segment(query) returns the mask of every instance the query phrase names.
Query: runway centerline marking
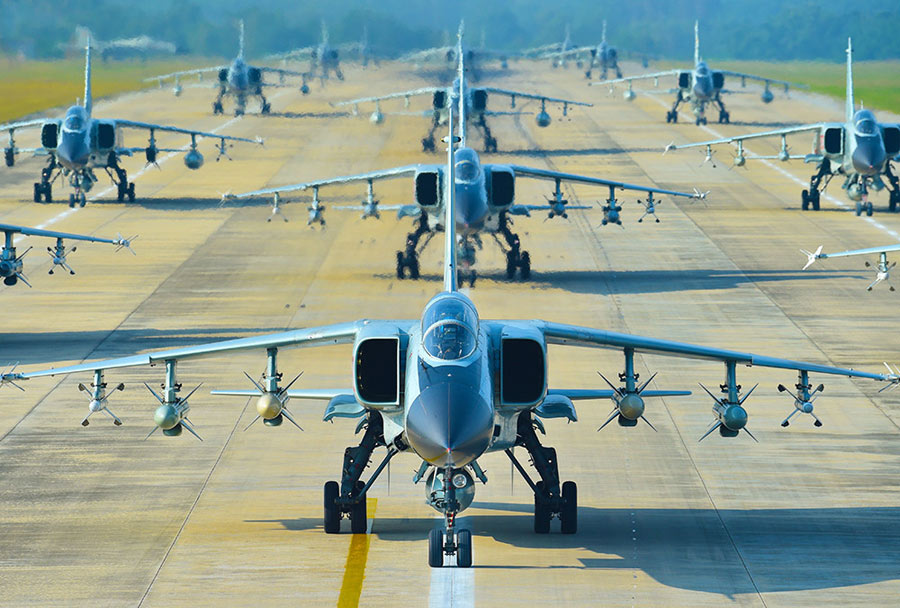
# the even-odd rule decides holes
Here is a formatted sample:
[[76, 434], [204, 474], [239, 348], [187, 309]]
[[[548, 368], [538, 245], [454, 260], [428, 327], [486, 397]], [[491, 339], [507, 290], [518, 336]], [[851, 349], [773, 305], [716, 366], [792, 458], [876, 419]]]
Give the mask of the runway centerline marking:
[[338, 608], [356, 608], [359, 604], [364, 578], [374, 519], [377, 506], [377, 498], [367, 498], [367, 512], [371, 514], [367, 523], [367, 530], [365, 534], [354, 534], [351, 539], [340, 593], [337, 604]]

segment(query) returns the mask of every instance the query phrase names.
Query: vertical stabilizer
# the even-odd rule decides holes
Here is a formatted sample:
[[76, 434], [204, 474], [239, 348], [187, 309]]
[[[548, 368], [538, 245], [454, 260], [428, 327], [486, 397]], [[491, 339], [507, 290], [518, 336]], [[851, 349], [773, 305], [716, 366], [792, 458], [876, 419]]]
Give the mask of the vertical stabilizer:
[[323, 45], [327, 45], [329, 41], [329, 34], [328, 29], [326, 23], [323, 18], [321, 21], [321, 41]]
[[606, 43], [607, 39], [607, 21], [603, 19], [602, 24], [602, 36], [601, 41], [602, 43]]
[[694, 52], [694, 61], [695, 65], [699, 64], [701, 60], [700, 55], [699, 27], [699, 21], [695, 19], [694, 34], [695, 39]]
[[[465, 97], [468, 92], [468, 88], [465, 82], [465, 76], [464, 53], [462, 43], [463, 29], [463, 25], [461, 22], [458, 34], [457, 48], [456, 52], [458, 58], [457, 79], [459, 83], [459, 88], [458, 95], [459, 105], [457, 109], [458, 133], [460, 146], [466, 146], [466, 140], [467, 136], [466, 129], [467, 125], [466, 106], [466, 101]], [[453, 137], [453, 122], [451, 118], [449, 122], [450, 126], [450, 136]]]
[[[454, 107], [451, 102], [448, 111], [449, 136], [447, 140], [448, 150], [448, 173], [445, 185], [446, 198], [444, 223], [445, 237], [444, 262], [444, 292], [458, 292], [457, 246], [455, 212], [456, 201], [455, 190], [455, 161], [454, 157], [455, 145], [453, 133]], [[462, 88], [460, 84], [460, 93]]]
[[852, 43], [851, 38], [848, 37], [848, 45], [846, 51], [847, 56], [846, 77], [846, 98], [845, 102], [846, 106], [846, 120], [848, 123], [852, 121], [855, 110], [852, 70]]
[[242, 18], [239, 22], [239, 52], [238, 56], [242, 59], [244, 58], [245, 38], [244, 29], [244, 22]]
[[90, 35], [88, 35], [85, 54], [85, 77], [84, 100], [84, 107], [87, 114], [90, 118], [92, 110], [91, 68], [91, 40]]

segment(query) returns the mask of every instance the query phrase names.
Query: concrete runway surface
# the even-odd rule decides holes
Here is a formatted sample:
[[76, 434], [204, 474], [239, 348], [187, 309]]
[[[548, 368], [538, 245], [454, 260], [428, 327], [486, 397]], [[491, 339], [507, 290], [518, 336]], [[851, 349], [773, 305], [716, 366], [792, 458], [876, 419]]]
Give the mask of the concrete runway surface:
[[[489, 479], [464, 517], [474, 536], [474, 569], [428, 569], [426, 533], [438, 520], [410, 478], [419, 461], [400, 455], [369, 493], [370, 534], [326, 536], [322, 530], [322, 484], [339, 478], [343, 449], [354, 443], [353, 422], [321, 423], [321, 402], [292, 402], [303, 431], [256, 425], [242, 432], [254, 413], [241, 398], [211, 398], [207, 388], [250, 388], [241, 371], [257, 376], [264, 367], [264, 352], [183, 363], [178, 379], [188, 388], [205, 383], [192, 399], [191, 417], [204, 440], [145, 436], [152, 427], [153, 399], [140, 384], [162, 381], [159, 368], [109, 372], [106, 379], [128, 385], [109, 405], [126, 423], [117, 429], [97, 415], [82, 429], [87, 400], [75, 388], [90, 375], [32, 380], [24, 393], [5, 386], [0, 414], [0, 606], [535, 606], [890, 606], [900, 597], [900, 392], [877, 393], [877, 383], [815, 376], [827, 389], [815, 407], [825, 426], [816, 430], [807, 416], [780, 428], [793, 403], [774, 388], [797, 382], [793, 373], [743, 368], [737, 372], [743, 386], [761, 385], [746, 404], [758, 445], [747, 437], [698, 439], [712, 419], [709, 400], [696, 385], [722, 382], [723, 365], [659, 357], [639, 357], [640, 374], [659, 373], [653, 387], [696, 390], [694, 396], [649, 402], [647, 416], [656, 427], [598, 429], [612, 405], [580, 401], [578, 424], [549, 421], [544, 442], [558, 449], [561, 477], [579, 482], [579, 532], [573, 536], [532, 534], [532, 496], [501, 453], [482, 458]], [[84, 243], [70, 259], [78, 274], [47, 276], [46, 240], [24, 239], [26, 273], [34, 286], [1, 287], [0, 363], [17, 361], [29, 369], [360, 318], [415, 318], [440, 286], [437, 238], [422, 257], [423, 281], [399, 281], [394, 276], [394, 255], [411, 229], [410, 219], [361, 220], [357, 211], [328, 210], [326, 231], [306, 228], [305, 195], [289, 197], [283, 209], [290, 222], [272, 221], [266, 204], [219, 206], [220, 194], [419, 162], [441, 163], [445, 156], [419, 152], [426, 119], [389, 115], [382, 126], [342, 116], [326, 102], [433, 83], [406, 69], [388, 65], [366, 72], [349, 67], [346, 79], [302, 97], [295, 89], [274, 89], [272, 117], [211, 116], [212, 90], [188, 89], [176, 100], [166, 88], [100, 102], [94, 114], [163, 122], [267, 139], [263, 150], [239, 144], [218, 164], [211, 142], [202, 143], [207, 165], [191, 173], [176, 154], [148, 170], [139, 156], [123, 163], [136, 180], [138, 201], [124, 205], [102, 184], [85, 209], [31, 202], [31, 187], [44, 161], [22, 157], [13, 169], [0, 168], [0, 221], [108, 236], [139, 234], [135, 256]], [[661, 155], [663, 146], [799, 121], [840, 120], [842, 104], [799, 94], [763, 106], [756, 94], [729, 97], [732, 125], [665, 124], [669, 96], [641, 96], [631, 104], [585, 83], [578, 69], [554, 70], [522, 63], [487, 83], [595, 102], [539, 130], [530, 115], [490, 120], [501, 150], [484, 161], [525, 164], [680, 189], [712, 190], [707, 202], [662, 201], [658, 223], [638, 223], [637, 195], [621, 194], [625, 227], [600, 226], [601, 210], [571, 211], [569, 221], [518, 218], [515, 227], [533, 260], [532, 282], [506, 281], [503, 256], [490, 239], [478, 255], [479, 281], [469, 292], [484, 318], [540, 318], [877, 371], [900, 360], [900, 340], [891, 328], [900, 297], [881, 286], [869, 294], [863, 259], [827, 260], [804, 272], [800, 248], [833, 251], [897, 242], [900, 217], [886, 213], [887, 195], [878, 193], [874, 218], [855, 218], [836, 181], [821, 212], [800, 212], [800, 191], [813, 169], [796, 161], [731, 169], [727, 150], [713, 169], [696, 150]], [[349, 347], [282, 352], [280, 367], [307, 387], [350, 386]], [[551, 387], [600, 387], [597, 369], [609, 376], [622, 370], [619, 353], [552, 347]], [[411, 181], [395, 180], [375, 187], [382, 204], [411, 203]], [[549, 183], [518, 181], [518, 203], [541, 203], [551, 190]], [[365, 186], [322, 190], [323, 203], [354, 203], [364, 198]], [[595, 187], [565, 187], [571, 203], [594, 204], [607, 193]], [[776, 140], [749, 145], [755, 153], [774, 153]], [[145, 142], [138, 132], [125, 134], [128, 146]], [[481, 150], [481, 137], [470, 128], [472, 146]]]

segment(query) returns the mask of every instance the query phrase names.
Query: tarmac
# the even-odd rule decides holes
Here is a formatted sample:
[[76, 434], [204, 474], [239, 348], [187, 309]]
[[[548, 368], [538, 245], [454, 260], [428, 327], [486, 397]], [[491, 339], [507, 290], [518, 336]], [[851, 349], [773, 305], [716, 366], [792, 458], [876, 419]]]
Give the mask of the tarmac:
[[[22, 392], [4, 386], [0, 421], [0, 605], [5, 606], [593, 606], [894, 606], [900, 596], [900, 396], [868, 381], [813, 376], [827, 388], [815, 407], [823, 428], [798, 415], [788, 429], [779, 424], [794, 406], [775, 386], [797, 382], [791, 372], [741, 367], [737, 376], [746, 389], [760, 383], [747, 404], [751, 437], [698, 439], [712, 420], [711, 402], [696, 383], [714, 387], [724, 378], [722, 364], [662, 357], [638, 357], [640, 376], [660, 372], [652, 387], [694, 390], [691, 397], [658, 399], [647, 405], [648, 426], [597, 429], [610, 412], [609, 402], [578, 402], [579, 423], [548, 422], [544, 443], [557, 448], [561, 476], [579, 483], [579, 530], [575, 536], [533, 534], [531, 492], [499, 452], [480, 459], [489, 478], [462, 519], [474, 535], [474, 568], [429, 569], [426, 559], [427, 531], [439, 522], [410, 478], [419, 461], [400, 454], [369, 492], [369, 534], [328, 536], [322, 531], [322, 485], [340, 476], [343, 450], [355, 442], [354, 421], [322, 422], [322, 402], [291, 401], [302, 429], [247, 426], [255, 413], [242, 398], [211, 397], [206, 389], [250, 388], [243, 371], [257, 377], [265, 365], [263, 352], [182, 363], [178, 375], [186, 390], [203, 383], [191, 401], [191, 418], [203, 440], [148, 435], [155, 400], [140, 383], [161, 383], [160, 368], [109, 371], [107, 379], [128, 386], [109, 401], [123, 427], [97, 414], [82, 428], [88, 399], [76, 389], [89, 375], [31, 380]], [[445, 155], [420, 152], [427, 119], [401, 115], [403, 103], [384, 104], [385, 124], [347, 116], [327, 102], [434, 83], [411, 70], [388, 64], [366, 71], [356, 68], [305, 97], [293, 88], [273, 89], [272, 115], [212, 116], [212, 90], [188, 87], [177, 100], [167, 88], [98, 102], [94, 116], [128, 118], [265, 138], [265, 148], [238, 144], [218, 163], [211, 142], [201, 142], [206, 166], [189, 172], [178, 153], [161, 155], [159, 171], [138, 155], [123, 163], [136, 182], [137, 202], [118, 204], [103, 178], [84, 209], [30, 201], [43, 160], [20, 156], [14, 169], [0, 168], [0, 222], [108, 236], [137, 234], [135, 255], [85, 243], [68, 259], [78, 274], [48, 276], [47, 239], [22, 238], [26, 273], [33, 286], [0, 287], [0, 365], [10, 361], [31, 369], [362, 318], [418, 318], [427, 300], [441, 288], [438, 238], [425, 250], [419, 282], [395, 278], [395, 255], [413, 225], [384, 210], [381, 220], [360, 219], [360, 211], [328, 209], [326, 230], [306, 227], [306, 193], [288, 197], [271, 223], [268, 202], [220, 205], [221, 194], [422, 162], [443, 163]], [[479, 282], [467, 290], [484, 318], [539, 318], [874, 371], [900, 360], [900, 339], [892, 328], [899, 296], [882, 285], [866, 293], [873, 274], [859, 258], [826, 260], [805, 271], [801, 249], [835, 251], [897, 242], [900, 217], [887, 213], [887, 193], [874, 194], [875, 216], [856, 218], [836, 179], [818, 212], [801, 212], [800, 193], [813, 169], [800, 161], [753, 163], [733, 169], [727, 150], [718, 152], [715, 169], [696, 151], [661, 153], [665, 145], [816, 120], [841, 120], [843, 104], [800, 93], [763, 105], [756, 90], [728, 98], [731, 125], [665, 124], [669, 95], [642, 95], [630, 103], [600, 87], [587, 87], [581, 72], [522, 62], [483, 83], [595, 102], [594, 108], [571, 108], [566, 118], [552, 105], [553, 125], [540, 130], [528, 114], [489, 119], [501, 151], [481, 158], [710, 194], [704, 203], [663, 197], [657, 217], [638, 224], [640, 195], [621, 193], [623, 226], [600, 226], [606, 189], [565, 185], [568, 201], [597, 208], [569, 213], [569, 219], [517, 218], [514, 227], [532, 258], [532, 281], [506, 281], [503, 255], [489, 238], [478, 255]], [[603, 388], [597, 370], [609, 377], [623, 370], [620, 353], [552, 347], [549, 385], [559, 388]], [[351, 386], [349, 347], [281, 352], [279, 367], [306, 387]], [[409, 179], [376, 184], [375, 195], [384, 205], [412, 203]], [[365, 185], [321, 190], [324, 204], [355, 205], [365, 197]], [[517, 180], [518, 203], [541, 203], [552, 189], [547, 182]], [[759, 155], [777, 153], [778, 139], [747, 146]], [[160, 145], [183, 146], [186, 139], [160, 135]], [[126, 145], [142, 145], [145, 135], [127, 131]], [[470, 126], [471, 145], [480, 151], [482, 137]], [[537, 112], [537, 104], [516, 102], [522, 112]], [[65, 200], [69, 188], [56, 185], [55, 198]], [[491, 98], [491, 109], [508, 110], [504, 101]]]

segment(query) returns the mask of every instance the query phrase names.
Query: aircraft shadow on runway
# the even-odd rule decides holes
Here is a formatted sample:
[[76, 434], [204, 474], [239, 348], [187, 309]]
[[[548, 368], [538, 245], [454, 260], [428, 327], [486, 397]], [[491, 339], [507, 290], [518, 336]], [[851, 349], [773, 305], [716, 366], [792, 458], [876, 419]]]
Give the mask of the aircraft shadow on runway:
[[215, 341], [239, 338], [262, 333], [284, 331], [284, 327], [224, 327], [220, 328], [160, 329], [147, 328], [87, 331], [72, 331], [29, 333], [0, 333], [0, 361], [18, 361], [22, 364], [46, 364], [83, 358], [86, 346], [94, 347], [101, 346], [102, 352], [91, 353], [90, 358], [128, 356], [139, 351], [183, 347]]

